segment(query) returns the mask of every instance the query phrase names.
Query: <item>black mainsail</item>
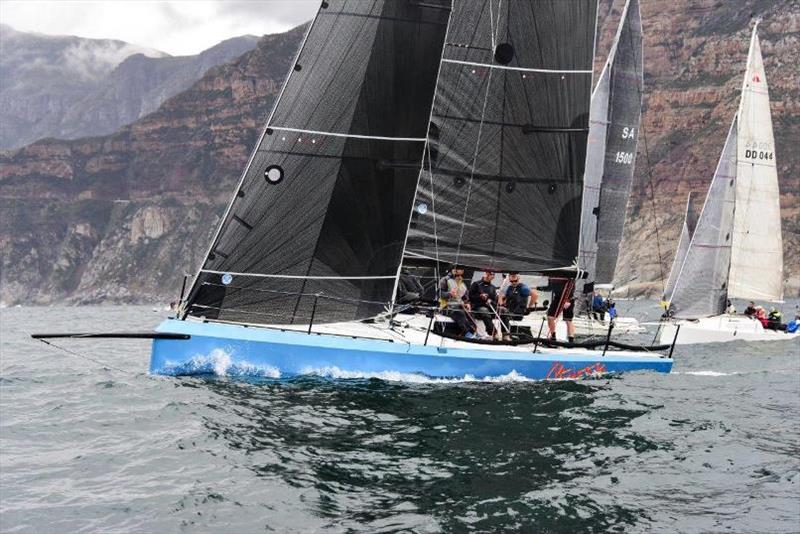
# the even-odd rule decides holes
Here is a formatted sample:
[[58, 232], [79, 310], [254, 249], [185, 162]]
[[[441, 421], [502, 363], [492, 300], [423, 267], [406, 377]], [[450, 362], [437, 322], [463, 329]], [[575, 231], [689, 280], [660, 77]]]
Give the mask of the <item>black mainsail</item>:
[[431, 119], [430, 135], [411, 220], [404, 258], [453, 262], [502, 270], [529, 271], [572, 265], [577, 257], [596, 23], [596, 0], [464, 0], [454, 3]]
[[428, 129], [430, 111], [451, 7], [451, 0], [323, 0], [264, 131], [184, 304], [183, 314], [230, 322], [265, 324], [304, 324], [352, 320], [375, 316], [392, 297], [397, 268], [401, 257]]

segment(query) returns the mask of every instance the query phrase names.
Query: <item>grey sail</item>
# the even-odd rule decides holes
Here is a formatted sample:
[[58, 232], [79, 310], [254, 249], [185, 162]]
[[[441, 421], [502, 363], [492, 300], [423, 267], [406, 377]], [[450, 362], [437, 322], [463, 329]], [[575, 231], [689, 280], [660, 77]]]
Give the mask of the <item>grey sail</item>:
[[293, 67], [184, 305], [184, 313], [222, 321], [274, 324], [321, 322], [346, 321], [374, 316], [391, 300], [423, 154], [438, 69], [450, 12], [451, 0], [326, 0], [313, 21]]
[[455, 2], [433, 107], [428, 147], [419, 184], [406, 247], [406, 257], [507, 270], [528, 271], [573, 264], [577, 254], [592, 74], [596, 12], [596, 0], [531, 0], [527, 2], [499, 0], [466, 0]]
[[683, 265], [692, 238], [697, 224], [698, 214], [696, 210], [696, 206], [697, 192], [692, 192], [688, 195], [684, 218], [675, 257], [673, 261], [671, 270], [663, 295], [664, 300], [668, 300], [668, 296], [673, 293], [678, 277], [678, 275]]
[[589, 281], [612, 284], [614, 277], [634, 173], [640, 122], [643, 85], [642, 30], [638, 0], [628, 0], [623, 11], [618, 32], [592, 100], [592, 119], [590, 128], [584, 191], [583, 213], [581, 224], [581, 249], [578, 264], [589, 273]]
[[683, 262], [679, 270], [673, 291], [667, 296], [676, 318], [696, 318], [721, 314], [724, 310], [727, 297], [727, 285], [731, 259], [731, 242], [735, 202], [737, 165], [737, 119], [733, 120], [723, 151]]
[[[597, 255], [597, 227], [604, 162], [608, 125], [608, 116], [611, 72], [607, 61], [592, 95], [584, 182], [578, 263], [579, 267], [588, 272], [593, 280]], [[584, 304], [584, 300], [578, 299], [579, 307]]]

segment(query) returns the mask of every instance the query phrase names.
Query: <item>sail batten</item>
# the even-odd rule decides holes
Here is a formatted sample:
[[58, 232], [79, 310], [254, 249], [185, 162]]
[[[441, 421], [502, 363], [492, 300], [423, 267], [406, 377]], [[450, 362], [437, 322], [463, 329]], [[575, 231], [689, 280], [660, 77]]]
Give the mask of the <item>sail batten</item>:
[[290, 324], [354, 320], [374, 316], [391, 300], [396, 268], [401, 258], [407, 222], [421, 162], [436, 79], [452, 1], [428, 0], [425, 5], [409, 0], [329, 0], [321, 4], [256, 149], [187, 299], [186, 313], [231, 322]]

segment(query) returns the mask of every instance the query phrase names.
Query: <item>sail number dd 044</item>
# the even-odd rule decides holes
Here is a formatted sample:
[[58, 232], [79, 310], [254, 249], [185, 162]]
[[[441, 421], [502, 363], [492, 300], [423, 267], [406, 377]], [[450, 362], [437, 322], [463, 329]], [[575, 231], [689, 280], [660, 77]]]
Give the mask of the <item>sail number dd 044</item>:
[[774, 152], [772, 149], [772, 145], [770, 142], [758, 141], [751, 139], [744, 142], [744, 159], [750, 159], [761, 160], [765, 161], [774, 160]]
[[745, 159], [770, 160], [774, 160], [774, 152], [768, 151], [749, 149], [745, 149]]

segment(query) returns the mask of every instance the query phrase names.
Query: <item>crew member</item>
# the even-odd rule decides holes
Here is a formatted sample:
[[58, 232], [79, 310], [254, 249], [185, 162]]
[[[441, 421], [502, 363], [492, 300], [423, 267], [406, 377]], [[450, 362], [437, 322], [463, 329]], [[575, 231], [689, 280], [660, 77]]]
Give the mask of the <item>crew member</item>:
[[440, 301], [444, 309], [444, 313], [450, 317], [455, 323], [458, 329], [458, 334], [468, 339], [473, 339], [475, 336], [475, 329], [468, 317], [470, 310], [470, 306], [468, 298], [468, 289], [463, 279], [464, 273], [463, 267], [458, 266], [454, 266], [450, 274], [444, 277], [440, 281]]
[[512, 272], [507, 276], [508, 284], [505, 289], [505, 291], [501, 291], [499, 302], [503, 309], [501, 316], [501, 320], [504, 328], [504, 334], [503, 339], [507, 341], [511, 340], [510, 333], [510, 320], [519, 320], [525, 315], [534, 297], [529, 287], [520, 280], [518, 272]]
[[472, 283], [469, 290], [469, 300], [473, 317], [482, 321], [485, 327], [486, 335], [493, 337], [497, 335], [494, 325], [493, 320], [496, 316], [496, 312], [498, 307], [497, 300], [497, 289], [492, 282], [495, 276], [494, 272], [487, 270], [484, 271], [481, 279]]
[[574, 310], [574, 292], [575, 282], [573, 278], [554, 277], [549, 279], [549, 285], [544, 288], [537, 288], [542, 290], [549, 289], [552, 293], [552, 299], [547, 311], [547, 318], [550, 340], [556, 340], [556, 322], [560, 313], [567, 326], [568, 342], [573, 343], [575, 335], [575, 330], [573, 322]]

